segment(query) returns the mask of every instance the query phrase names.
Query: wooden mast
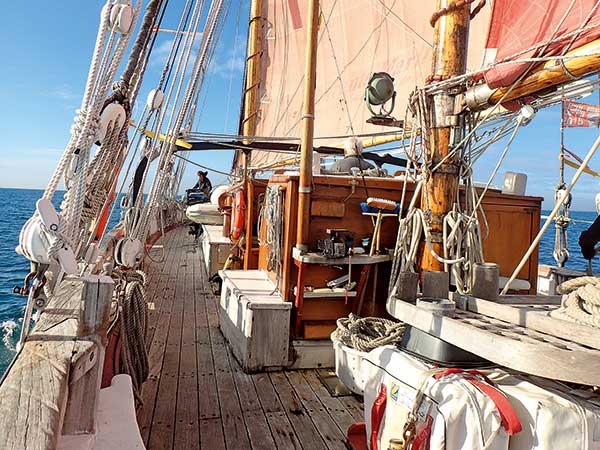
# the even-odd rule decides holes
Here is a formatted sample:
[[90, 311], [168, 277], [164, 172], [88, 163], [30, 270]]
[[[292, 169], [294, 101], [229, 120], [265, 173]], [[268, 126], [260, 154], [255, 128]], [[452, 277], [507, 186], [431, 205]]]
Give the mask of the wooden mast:
[[[470, 6], [461, 0], [437, 0], [437, 10], [441, 12], [435, 24], [432, 72], [434, 79], [444, 79], [465, 73], [466, 63], [470, 14]], [[442, 223], [444, 215], [451, 209], [456, 199], [457, 186], [459, 177], [457, 159], [452, 156], [434, 172], [430, 174], [424, 187], [422, 199], [422, 210], [431, 212], [431, 236], [433, 250], [439, 255], [443, 255], [442, 233]], [[429, 169], [439, 164], [449, 153], [454, 129], [458, 129], [454, 112], [455, 96], [441, 92], [433, 97], [431, 116], [431, 124], [429, 156], [425, 162]], [[443, 264], [433, 257], [429, 249], [425, 247], [421, 264], [422, 270], [443, 271]]]
[[[263, 0], [252, 0], [250, 8], [250, 16], [248, 38], [248, 44], [246, 64], [246, 78], [244, 96], [243, 117], [241, 131], [244, 136], [253, 136], [256, 132], [260, 78], [260, 65], [262, 50], [261, 30], [262, 26], [262, 20]], [[253, 202], [253, 185], [249, 175], [249, 167], [252, 153], [244, 151], [242, 155], [244, 186], [247, 198], [245, 233], [244, 269], [248, 271], [251, 258], [253, 235], [253, 217], [254, 213]], [[244, 145], [252, 144], [249, 139], [244, 139]]]
[[307, 23], [307, 38], [305, 68], [303, 109], [302, 122], [301, 149], [298, 206], [298, 223], [296, 243], [296, 247], [302, 251], [307, 251], [312, 178], [313, 142], [314, 132], [314, 111], [316, 80], [316, 68], [319, 4], [319, 0], [309, 0]]

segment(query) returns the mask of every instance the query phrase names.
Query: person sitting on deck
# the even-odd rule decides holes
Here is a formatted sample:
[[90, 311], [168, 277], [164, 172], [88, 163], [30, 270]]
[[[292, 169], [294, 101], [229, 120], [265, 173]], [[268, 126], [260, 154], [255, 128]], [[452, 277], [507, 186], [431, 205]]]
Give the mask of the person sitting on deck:
[[332, 172], [342, 173], [347, 174], [351, 173], [351, 168], [359, 168], [361, 171], [371, 169], [374, 167], [362, 157], [362, 143], [354, 137], [348, 138], [344, 144], [344, 158], [338, 160], [333, 163], [330, 170]]
[[592, 260], [598, 251], [595, 246], [600, 242], [600, 216], [598, 216], [590, 227], [581, 233], [579, 239], [579, 244], [583, 257], [588, 260]]
[[198, 171], [197, 173], [198, 177], [198, 181], [192, 189], [204, 193], [208, 198], [212, 190], [212, 185], [211, 181], [207, 177], [209, 171], [203, 172], [205, 171]]

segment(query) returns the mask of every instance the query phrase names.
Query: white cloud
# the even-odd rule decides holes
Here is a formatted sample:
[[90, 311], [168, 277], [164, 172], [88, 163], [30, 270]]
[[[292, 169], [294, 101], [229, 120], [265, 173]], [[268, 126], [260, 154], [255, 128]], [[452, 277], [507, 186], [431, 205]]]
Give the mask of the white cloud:
[[78, 99], [79, 95], [75, 93], [73, 89], [69, 84], [63, 84], [56, 87], [48, 93], [50, 96], [59, 98], [63, 100], [70, 101]]

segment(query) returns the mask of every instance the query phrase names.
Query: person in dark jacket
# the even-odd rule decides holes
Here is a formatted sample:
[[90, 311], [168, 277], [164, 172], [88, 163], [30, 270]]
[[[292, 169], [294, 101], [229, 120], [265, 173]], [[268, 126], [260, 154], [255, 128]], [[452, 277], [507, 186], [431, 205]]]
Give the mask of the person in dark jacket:
[[198, 181], [192, 189], [194, 190], [198, 190], [204, 193], [208, 198], [212, 190], [212, 185], [211, 181], [207, 178], [208, 172], [198, 171], [197, 173], [198, 177]]
[[600, 216], [598, 216], [591, 226], [580, 234], [579, 243], [583, 257], [588, 260], [593, 259], [597, 252], [595, 247], [600, 241]]

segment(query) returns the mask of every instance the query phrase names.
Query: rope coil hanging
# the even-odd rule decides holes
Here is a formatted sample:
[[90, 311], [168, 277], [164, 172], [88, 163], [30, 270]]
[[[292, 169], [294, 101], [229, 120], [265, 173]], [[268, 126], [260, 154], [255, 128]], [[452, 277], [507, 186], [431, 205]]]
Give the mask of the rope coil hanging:
[[146, 341], [148, 314], [148, 308], [146, 296], [146, 290], [147, 281], [145, 273], [139, 269], [135, 271], [122, 272], [119, 278], [120, 288], [117, 293], [118, 318], [121, 329], [122, 344], [121, 349], [121, 359], [123, 363], [125, 373], [131, 376], [134, 394], [138, 405], [142, 405], [141, 386], [148, 377], [149, 373], [149, 364]]

